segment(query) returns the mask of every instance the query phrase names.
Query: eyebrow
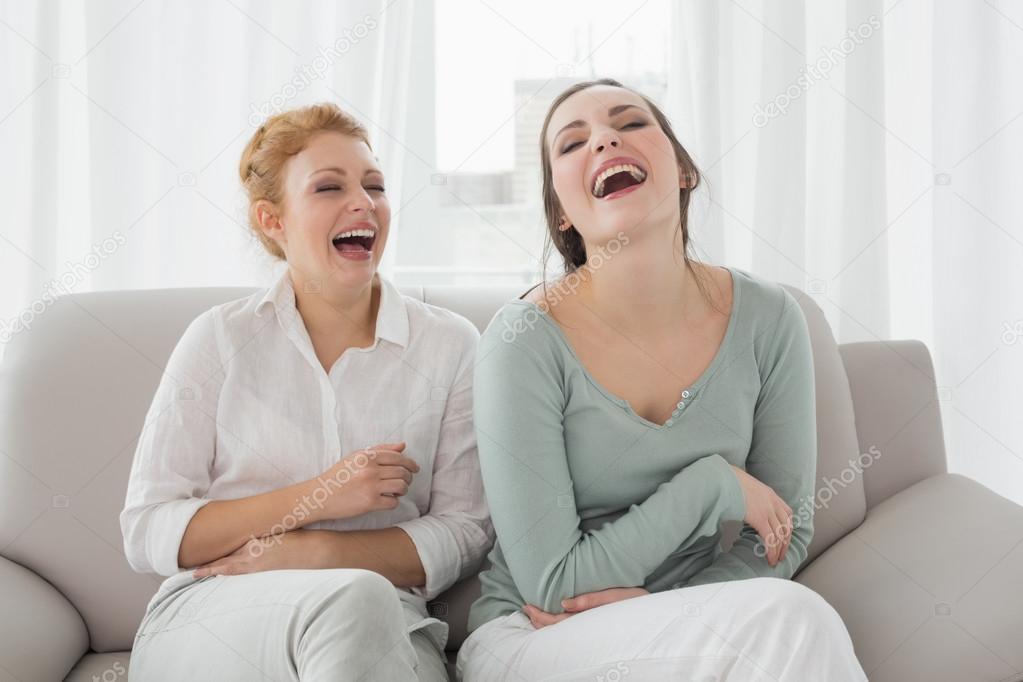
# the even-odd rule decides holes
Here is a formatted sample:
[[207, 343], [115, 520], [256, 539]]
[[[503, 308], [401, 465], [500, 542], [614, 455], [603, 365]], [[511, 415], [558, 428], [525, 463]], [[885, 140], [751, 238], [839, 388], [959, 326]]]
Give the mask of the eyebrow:
[[[638, 105], [632, 104], [621, 104], [610, 108], [608, 111], [608, 117], [613, 117], [631, 108], [641, 109]], [[561, 128], [552, 139], [552, 142], [556, 140], [564, 132], [569, 129], [584, 127], [586, 125], [584, 121], [580, 120], [575, 120]]]

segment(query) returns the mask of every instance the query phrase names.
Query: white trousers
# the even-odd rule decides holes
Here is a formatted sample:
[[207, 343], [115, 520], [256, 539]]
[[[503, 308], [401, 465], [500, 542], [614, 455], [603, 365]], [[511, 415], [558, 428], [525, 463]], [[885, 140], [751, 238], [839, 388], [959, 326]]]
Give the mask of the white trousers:
[[535, 629], [522, 611], [489, 621], [472, 633], [460, 649], [457, 665], [458, 678], [467, 682], [582, 680], [601, 682], [682, 680], [704, 682], [861, 682], [867, 679], [855, 655], [850, 637], [839, 615], [821, 596], [796, 582], [774, 578], [758, 578], [682, 588], [633, 598], [576, 614], [556, 625]]
[[192, 581], [189, 576], [170, 578], [152, 600], [135, 639], [129, 670], [129, 680], [141, 682], [181, 681], [264, 682], [415, 681], [446, 682], [448, 678], [442, 646], [422, 628], [409, 632], [408, 619], [393, 584], [377, 573], [352, 569], [268, 571], [236, 576], [218, 576]]

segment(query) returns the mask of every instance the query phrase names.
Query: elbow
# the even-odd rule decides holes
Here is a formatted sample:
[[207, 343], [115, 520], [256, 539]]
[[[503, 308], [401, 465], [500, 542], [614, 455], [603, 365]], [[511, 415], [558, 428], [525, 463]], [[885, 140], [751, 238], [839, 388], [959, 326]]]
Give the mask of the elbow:
[[522, 593], [526, 602], [549, 613], [558, 614], [564, 611], [562, 601], [577, 595], [567, 589], [568, 580], [566, 578], [563, 561], [550, 567], [540, 577], [539, 583], [531, 595], [527, 591]]
[[119, 519], [122, 535], [124, 555], [131, 569], [138, 573], [153, 573], [154, 571], [147, 558], [144, 551], [145, 543], [144, 537], [145, 535], [138, 510], [126, 508], [121, 512]]

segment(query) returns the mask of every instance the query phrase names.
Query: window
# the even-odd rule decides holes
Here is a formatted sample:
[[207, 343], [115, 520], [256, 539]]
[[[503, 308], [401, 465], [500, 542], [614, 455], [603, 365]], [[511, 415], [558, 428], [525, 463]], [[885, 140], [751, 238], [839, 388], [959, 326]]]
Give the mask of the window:
[[[544, 229], [541, 203], [538, 137], [544, 116], [553, 98], [573, 82], [599, 77], [613, 77], [663, 103], [667, 82], [669, 8], [667, 0], [652, 0], [637, 6], [600, 0], [582, 5], [523, 0], [514, 4], [437, 2], [434, 15], [432, 64], [419, 63], [419, 100], [432, 100], [433, 106], [413, 107], [408, 116], [424, 117], [412, 128], [433, 139], [416, 140], [412, 173], [407, 165], [398, 210], [401, 215], [393, 275], [400, 284], [459, 283], [533, 283], [540, 277]], [[550, 257], [549, 272], [557, 272], [561, 260], [556, 252]]]

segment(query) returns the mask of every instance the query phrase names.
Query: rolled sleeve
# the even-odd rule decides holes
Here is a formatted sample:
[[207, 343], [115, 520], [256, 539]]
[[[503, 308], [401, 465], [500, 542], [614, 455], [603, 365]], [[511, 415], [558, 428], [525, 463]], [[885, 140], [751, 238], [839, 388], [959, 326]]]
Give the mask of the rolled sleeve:
[[177, 500], [156, 505], [150, 511], [149, 517], [141, 524], [147, 528], [144, 538], [145, 546], [144, 566], [151, 567], [153, 572], [166, 576], [173, 575], [181, 570], [178, 564], [178, 556], [180, 545], [186, 529], [194, 514], [210, 500], [190, 498], [183, 500]]
[[424, 586], [410, 588], [411, 592], [428, 600], [432, 599], [454, 584], [459, 579], [463, 553], [452, 531], [442, 520], [428, 516], [424, 516], [419, 518], [397, 524], [412, 540], [424, 569], [426, 581]]

